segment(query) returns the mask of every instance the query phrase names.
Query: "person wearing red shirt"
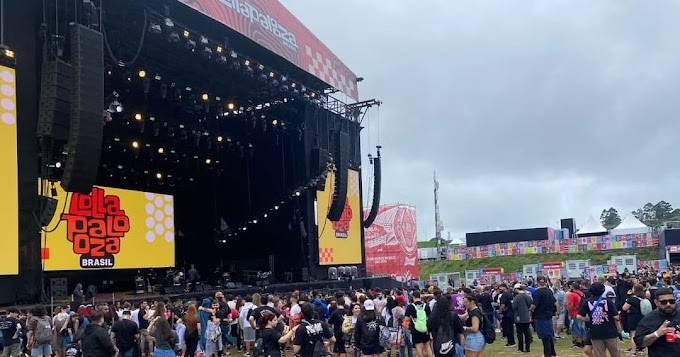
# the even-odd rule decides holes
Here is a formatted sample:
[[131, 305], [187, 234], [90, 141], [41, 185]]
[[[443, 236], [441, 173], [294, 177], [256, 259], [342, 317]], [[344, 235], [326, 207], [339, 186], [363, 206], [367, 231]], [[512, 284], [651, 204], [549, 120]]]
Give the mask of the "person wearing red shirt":
[[569, 314], [571, 322], [571, 331], [574, 347], [583, 348], [583, 338], [586, 333], [585, 322], [576, 319], [581, 302], [584, 297], [584, 295], [579, 284], [575, 282], [572, 285], [573, 292], [568, 296], [567, 307], [567, 311]]

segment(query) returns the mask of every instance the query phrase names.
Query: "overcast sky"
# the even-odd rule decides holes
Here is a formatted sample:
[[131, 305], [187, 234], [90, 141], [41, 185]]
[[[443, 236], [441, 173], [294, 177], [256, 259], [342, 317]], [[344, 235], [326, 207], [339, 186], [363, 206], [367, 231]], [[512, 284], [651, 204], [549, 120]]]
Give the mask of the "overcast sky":
[[[361, 99], [378, 98], [384, 102], [382, 107], [369, 113], [362, 138], [364, 157], [379, 141], [383, 146], [383, 182], [382, 203], [407, 203], [417, 206], [419, 241], [434, 237], [433, 173], [435, 169], [441, 182], [440, 208], [445, 227], [455, 237], [464, 237], [465, 232], [500, 229], [559, 226], [559, 218], [575, 217], [580, 227], [590, 214], [598, 218], [602, 208], [615, 207], [623, 215], [647, 203], [664, 199], [680, 207], [680, 163], [678, 152], [680, 137], [680, 30], [679, 1], [512, 1], [282, 0], [283, 4], [337, 54], [358, 75], [366, 79], [360, 86]], [[368, 182], [364, 174], [364, 189]]]

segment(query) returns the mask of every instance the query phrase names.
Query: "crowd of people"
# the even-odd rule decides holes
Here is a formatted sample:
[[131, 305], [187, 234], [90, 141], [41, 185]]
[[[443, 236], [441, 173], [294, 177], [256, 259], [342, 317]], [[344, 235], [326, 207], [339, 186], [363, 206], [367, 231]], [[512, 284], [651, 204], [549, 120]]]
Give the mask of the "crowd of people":
[[601, 281], [549, 281], [543, 277], [523, 282], [502, 283], [491, 286], [440, 290], [433, 287], [410, 291], [406, 289], [299, 293], [226, 296], [220, 292], [203, 300], [175, 301], [163, 300], [150, 302], [82, 305], [74, 312], [68, 305], [60, 306], [53, 315], [40, 305], [24, 313], [12, 307], [0, 322], [4, 356], [52, 356], [63, 357], [118, 356], [122, 357], [151, 356], [227, 356], [237, 350], [249, 357], [280, 357], [286, 352], [305, 357], [322, 357], [332, 354], [336, 357], [376, 357], [383, 354], [404, 357], [483, 356], [488, 344], [495, 342], [496, 334], [500, 332], [503, 345], [519, 354], [530, 353], [533, 340], [532, 328], [542, 343], [544, 356], [556, 356], [555, 340], [570, 334], [574, 349], [582, 349], [587, 356], [606, 356], [606, 350], [612, 357], [621, 356], [621, 339], [630, 338], [629, 354], [646, 353], [651, 357], [680, 356], [680, 315], [676, 308], [676, 299], [680, 299], [680, 288], [672, 286], [670, 280], [641, 279], [626, 275]]

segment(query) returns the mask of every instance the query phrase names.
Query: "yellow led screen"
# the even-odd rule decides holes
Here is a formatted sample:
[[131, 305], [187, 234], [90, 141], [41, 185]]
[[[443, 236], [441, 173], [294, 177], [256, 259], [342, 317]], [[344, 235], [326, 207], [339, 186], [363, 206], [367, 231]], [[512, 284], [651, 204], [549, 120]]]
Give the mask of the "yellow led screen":
[[348, 186], [345, 207], [341, 219], [335, 223], [327, 219], [327, 215], [332, 199], [334, 187], [334, 175], [328, 175], [324, 191], [317, 191], [319, 250], [319, 265], [361, 264], [363, 259], [361, 248], [361, 215], [359, 175], [358, 171], [348, 170]]
[[17, 134], [16, 85], [16, 78], [14, 69], [0, 65], [0, 167], [2, 171], [0, 178], [0, 247], [2, 247], [2, 259], [0, 259], [0, 275], [18, 275], [18, 181], [17, 146]]
[[175, 258], [174, 206], [173, 196], [137, 191], [103, 187], [94, 187], [90, 194], [70, 193], [65, 203], [67, 195], [57, 182], [56, 186], [59, 200], [57, 212], [48, 226], [46, 236], [43, 240], [42, 254], [45, 270], [54, 271], [89, 269], [128, 269], [173, 267]]

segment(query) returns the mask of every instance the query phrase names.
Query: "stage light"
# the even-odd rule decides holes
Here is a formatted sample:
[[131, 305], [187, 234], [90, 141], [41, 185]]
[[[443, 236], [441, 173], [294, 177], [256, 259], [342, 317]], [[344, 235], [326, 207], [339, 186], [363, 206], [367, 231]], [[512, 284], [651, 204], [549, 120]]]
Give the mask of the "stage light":
[[275, 127], [278, 123], [278, 120], [276, 119], [275, 118], [272, 122], [272, 123]]
[[139, 148], [139, 142], [137, 141], [133, 141], [132, 143], [132, 147], [136, 149], [137, 148]]
[[174, 22], [169, 18], [165, 18], [164, 21], [164, 25], [169, 28], [173, 28], [174, 26]]
[[292, 84], [291, 82], [291, 87], [294, 88], [296, 88], [297, 85], [294, 81]]
[[274, 207], [274, 210], [278, 210], [279, 208], [278, 204], [277, 206], [276, 204]]
[[194, 40], [188, 39], [186, 44], [185, 46], [186, 48], [191, 50], [194, 51], [196, 47], [196, 42]]
[[57, 168], [61, 168], [62, 164], [62, 163], [58, 161], [55, 163], [55, 167]]
[[316, 93], [314, 92], [313, 92], [309, 95], [313, 98], [316, 97]]
[[222, 142], [223, 141], [223, 137], [222, 136], [218, 136], [217, 139], [218, 142]]
[[168, 37], [168, 42], [173, 43], [177, 43], [180, 41], [180, 37], [178, 33], [172, 31]]
[[14, 51], [13, 51], [9, 49], [5, 49], [4, 52], [5, 56], [9, 58], [15, 58], [15, 54]]
[[249, 60], [245, 60], [244, 63], [245, 66], [250, 66], [251, 62]]
[[230, 57], [234, 59], [237, 59], [238, 57], [238, 56], [237, 52], [236, 52], [232, 50], [231, 52], [230, 50]]
[[162, 174], [159, 172], [156, 173], [156, 178], [160, 180], [160, 178], [161, 180], [163, 176], [162, 175]]
[[209, 42], [207, 38], [203, 36], [200, 36], [200, 42], [203, 44], [208, 44]]
[[207, 101], [209, 99], [209, 95], [207, 93], [203, 93], [205, 94], [202, 94], [202, 100]]
[[138, 121], [141, 121], [142, 119], [142, 115], [140, 113], [136, 113], [134, 116], [134, 119]]
[[163, 149], [162, 147], [158, 149], [158, 153], [161, 154], [165, 153], [164, 152], [164, 147]]
[[295, 196], [300, 196], [300, 192], [298, 191], [296, 191], [295, 194]]
[[205, 160], [206, 165], [207, 164], [211, 164], [212, 160], [211, 162], [211, 158], [210, 160], [209, 158]]
[[274, 72], [269, 72], [269, 77], [272, 78], [276, 75], [275, 74]]
[[183, 36], [186, 38], [188, 38], [190, 34], [188, 30], [184, 30], [183, 32]]
[[264, 71], [264, 67], [265, 69], [264, 65], [260, 64], [257, 68], [261, 71]]
[[263, 218], [267, 218], [268, 216], [269, 215], [265, 213], [263, 216]]
[[255, 218], [252, 222], [254, 223], [252, 224], [257, 224], [258, 222], [257, 218], [256, 220]]
[[[124, 109], [122, 105], [117, 99], [113, 99], [110, 103], [107, 109], [108, 113], [121, 113]], [[117, 98], [118, 94], [114, 92], [114, 97]]]
[[223, 49], [221, 46], [217, 46], [216, 48], [216, 52], [218, 53], [222, 53]]
[[146, 77], [146, 72], [144, 70], [140, 70], [138, 73], [138, 75], [141, 79], [142, 78]]
[[231, 102], [227, 104], [228, 111], [229, 110], [234, 110], [235, 108], [235, 104]]
[[213, 53], [211, 48], [210, 48], [206, 46], [203, 51], [203, 54], [207, 57], [211, 57]]
[[162, 32], [161, 26], [158, 24], [152, 22], [150, 26], [148, 31], [151, 33], [156, 34], [161, 34]]

